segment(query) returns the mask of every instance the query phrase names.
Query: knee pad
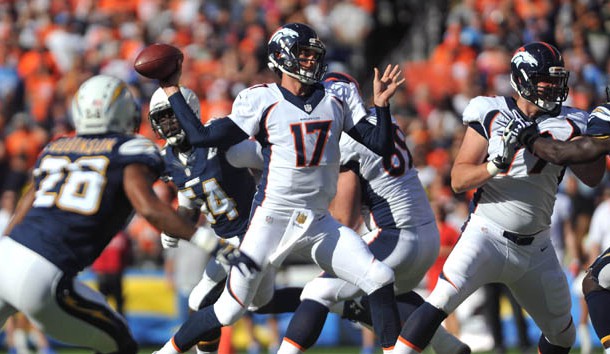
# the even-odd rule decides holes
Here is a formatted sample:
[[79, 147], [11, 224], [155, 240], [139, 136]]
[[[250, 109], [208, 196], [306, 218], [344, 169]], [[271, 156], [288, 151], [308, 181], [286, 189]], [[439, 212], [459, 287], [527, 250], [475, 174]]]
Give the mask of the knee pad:
[[206, 275], [204, 275], [200, 282], [195, 286], [189, 295], [188, 302], [189, 308], [194, 311], [199, 310], [199, 309], [212, 304], [218, 299], [224, 288], [225, 282], [224, 280], [217, 282]]
[[448, 314], [453, 312], [462, 301], [457, 290], [451, 283], [444, 279], [440, 278], [431, 294], [425, 300], [435, 307], [443, 311]]
[[219, 322], [224, 326], [228, 326], [233, 324], [242, 317], [248, 310], [245, 308], [233, 298], [225, 292], [221, 297], [214, 305], [214, 311], [217, 317]]
[[565, 328], [566, 321], [554, 321], [551, 329], [543, 334], [548, 341], [550, 343], [557, 346], [567, 348], [571, 347], [574, 344], [576, 336], [576, 331], [575, 327], [571, 318], [569, 320], [569, 326]]
[[317, 302], [328, 308], [330, 308], [336, 301], [336, 290], [324, 283], [327, 283], [324, 278], [315, 278], [306, 284], [306, 286], [304, 287], [300, 297], [301, 301], [306, 300], [312, 300]]
[[394, 273], [392, 269], [383, 263], [377, 260], [375, 260], [371, 265], [364, 278], [360, 280], [360, 284], [356, 284], [368, 295], [381, 288], [384, 286], [394, 282]]

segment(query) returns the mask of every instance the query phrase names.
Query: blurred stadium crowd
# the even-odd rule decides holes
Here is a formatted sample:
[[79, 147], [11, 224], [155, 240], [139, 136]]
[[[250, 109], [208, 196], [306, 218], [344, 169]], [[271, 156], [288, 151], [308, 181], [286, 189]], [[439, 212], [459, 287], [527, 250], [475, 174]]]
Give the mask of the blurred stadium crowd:
[[[0, 212], [0, 230], [24, 187], [39, 150], [52, 138], [71, 131], [70, 104], [76, 89], [88, 77], [101, 73], [114, 75], [128, 82], [140, 101], [142, 108], [141, 134], [156, 140], [147, 119], [147, 105], [156, 83], [137, 75], [131, 65], [143, 46], [157, 42], [170, 43], [184, 50], [183, 84], [193, 89], [201, 99], [203, 120], [230, 113], [232, 100], [240, 90], [253, 84], [276, 80], [266, 65], [266, 44], [272, 30], [287, 22], [305, 22], [313, 26], [327, 46], [329, 70], [348, 72], [360, 80], [365, 96], [370, 92], [372, 68], [390, 61], [403, 63], [408, 84], [392, 103], [392, 111], [408, 136], [411, 151], [432, 203], [444, 207], [449, 222], [459, 229], [466, 216], [471, 194], [456, 195], [450, 190], [449, 171], [463, 133], [460, 114], [470, 99], [478, 95], [513, 95], [508, 76], [510, 58], [514, 50], [526, 42], [541, 40], [555, 44], [563, 52], [570, 75], [570, 93], [567, 104], [587, 110], [606, 100], [604, 90], [609, 83], [610, 61], [610, 2], [602, 0], [466, 0], [462, 1], [416, 0], [230, 0], [0, 0], [0, 190], [3, 202]], [[568, 173], [560, 189], [573, 203], [571, 215], [577, 235], [586, 236], [590, 218], [603, 193], [578, 185]], [[127, 231], [134, 243], [135, 266], [161, 267], [163, 258], [157, 231], [136, 217]], [[171, 200], [173, 191], [161, 183], [158, 191]]]

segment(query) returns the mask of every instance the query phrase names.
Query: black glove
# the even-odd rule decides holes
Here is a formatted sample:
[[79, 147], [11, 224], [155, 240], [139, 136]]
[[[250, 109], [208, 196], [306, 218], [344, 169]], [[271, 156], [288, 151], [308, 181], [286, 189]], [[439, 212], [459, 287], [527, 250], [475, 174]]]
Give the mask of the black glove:
[[529, 150], [527, 151], [533, 152], [533, 145], [535, 140], [539, 138], [539, 134], [537, 124], [534, 123], [524, 128], [518, 133], [517, 138], [519, 143], [524, 146]]
[[239, 270], [241, 274], [247, 277], [251, 275], [255, 272], [260, 271], [260, 267], [248, 256], [240, 251], [240, 250], [229, 243], [225, 242], [219, 242], [218, 248], [215, 254], [217, 260], [221, 263], [229, 266], [234, 267]]

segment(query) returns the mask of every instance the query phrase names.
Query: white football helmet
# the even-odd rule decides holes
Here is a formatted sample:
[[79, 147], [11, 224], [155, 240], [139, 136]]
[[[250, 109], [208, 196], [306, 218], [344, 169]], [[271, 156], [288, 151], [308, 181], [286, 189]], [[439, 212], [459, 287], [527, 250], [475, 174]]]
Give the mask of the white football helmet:
[[[166, 140], [168, 144], [175, 146], [183, 142], [186, 135], [184, 131], [180, 126], [171, 107], [167, 96], [162, 88], [158, 88], [153, 94], [150, 100], [149, 112], [148, 116], [153, 129], [161, 138]], [[190, 108], [198, 119], [200, 119], [200, 103], [198, 98], [193, 91], [185, 87], [180, 87], [181, 92]]]
[[126, 84], [121, 79], [106, 75], [97, 75], [86, 80], [79, 88], [73, 99], [72, 106], [72, 115], [76, 132], [79, 135], [102, 134], [112, 132], [133, 134], [140, 126], [140, 110]]

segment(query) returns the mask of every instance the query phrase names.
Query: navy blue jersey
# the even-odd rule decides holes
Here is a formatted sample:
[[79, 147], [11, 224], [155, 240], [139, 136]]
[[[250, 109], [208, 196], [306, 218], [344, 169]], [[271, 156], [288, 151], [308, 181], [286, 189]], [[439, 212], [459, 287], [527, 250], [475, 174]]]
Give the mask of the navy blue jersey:
[[[182, 197], [186, 198], [190, 203], [189, 207], [199, 209], [203, 212], [217, 235], [225, 238], [244, 235], [248, 224], [253, 196], [256, 189], [254, 180], [247, 168], [235, 168], [227, 162], [224, 151], [216, 148], [193, 147], [191, 152], [185, 155], [186, 160], [184, 165], [177, 156], [178, 151], [168, 144], [162, 151], [162, 155], [165, 162], [165, 169], [164, 176], [173, 181]], [[184, 198], [180, 198], [182, 204]]]
[[36, 195], [32, 206], [21, 223], [15, 226], [10, 235], [15, 240], [43, 256], [68, 274], [75, 274], [91, 264], [99, 255], [110, 241], [129, 221], [133, 213], [133, 207], [126, 196], [123, 186], [123, 174], [125, 166], [135, 163], [145, 164], [158, 174], [162, 172], [162, 162], [159, 151], [151, 141], [142, 137], [118, 134], [79, 136], [59, 139], [47, 145], [35, 164], [34, 177]]
[[610, 135], [610, 103], [605, 103], [595, 108], [590, 114], [586, 132], [587, 132], [587, 135], [598, 136], [606, 136]]

